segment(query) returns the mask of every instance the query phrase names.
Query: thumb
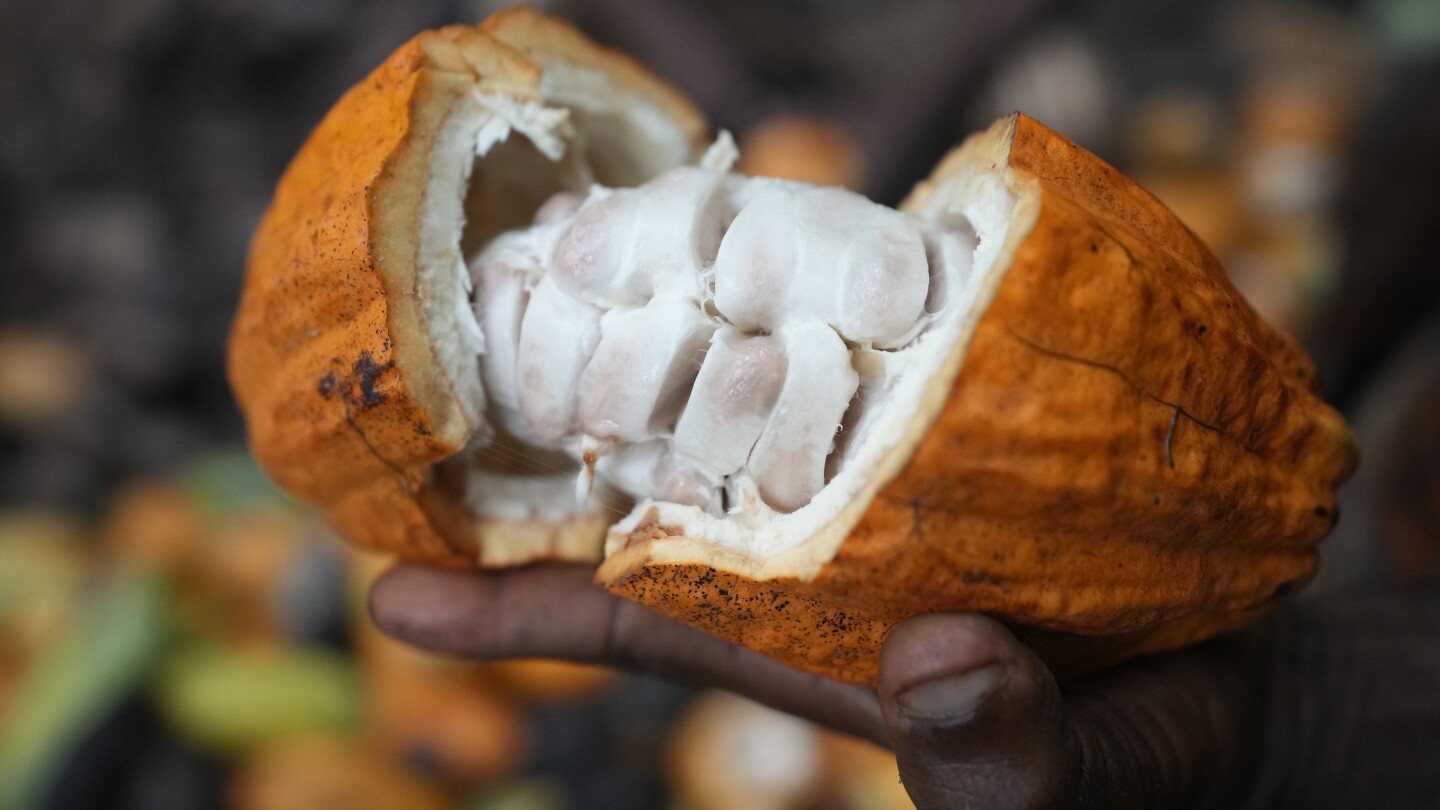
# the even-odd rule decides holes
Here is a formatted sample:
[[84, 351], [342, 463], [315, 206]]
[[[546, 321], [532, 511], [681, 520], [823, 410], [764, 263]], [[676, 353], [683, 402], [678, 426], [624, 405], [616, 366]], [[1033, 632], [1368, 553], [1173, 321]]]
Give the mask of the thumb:
[[1047, 667], [998, 621], [974, 614], [931, 614], [910, 619], [892, 629], [880, 657], [879, 695], [904, 786], [918, 808], [1032, 808], [1057, 806], [1069, 795], [1079, 759], [1067, 729], [1061, 694]]

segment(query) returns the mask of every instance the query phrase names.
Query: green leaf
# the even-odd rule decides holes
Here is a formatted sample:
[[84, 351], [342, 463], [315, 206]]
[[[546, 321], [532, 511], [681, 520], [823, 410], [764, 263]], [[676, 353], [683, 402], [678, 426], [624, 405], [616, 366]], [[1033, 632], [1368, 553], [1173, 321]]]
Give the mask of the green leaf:
[[252, 650], [202, 646], [178, 651], [163, 664], [155, 684], [155, 698], [162, 715], [176, 731], [201, 746], [220, 753], [231, 753], [301, 733], [350, 730], [358, 721], [363, 707], [362, 683], [351, 661], [330, 650], [299, 648]]
[[33, 663], [24, 676], [0, 737], [0, 807], [22, 810], [38, 805], [74, 746], [116, 705], [146, 678], [168, 636], [169, 585], [156, 575], [140, 572], [124, 572], [105, 584], [84, 613], [84, 619]]

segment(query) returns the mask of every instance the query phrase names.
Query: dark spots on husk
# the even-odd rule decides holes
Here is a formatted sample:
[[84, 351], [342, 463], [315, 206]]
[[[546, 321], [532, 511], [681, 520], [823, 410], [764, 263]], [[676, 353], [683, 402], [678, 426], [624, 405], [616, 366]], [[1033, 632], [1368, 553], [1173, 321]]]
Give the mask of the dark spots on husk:
[[983, 570], [975, 569], [964, 571], [961, 575], [961, 579], [963, 583], [973, 585], [977, 584], [998, 585], [1003, 584], [1003, 580], [995, 575]]
[[1181, 413], [1181, 409], [1175, 405], [1174, 413], [1165, 438], [1165, 452], [1168, 464], [1173, 469], [1175, 466], [1173, 451], [1173, 442]]
[[388, 395], [376, 389], [376, 384], [380, 376], [393, 367], [393, 360], [382, 364], [377, 363], [370, 352], [364, 350], [354, 364], [352, 371], [352, 375], [360, 394], [359, 403], [363, 408], [375, 407], [388, 401]]

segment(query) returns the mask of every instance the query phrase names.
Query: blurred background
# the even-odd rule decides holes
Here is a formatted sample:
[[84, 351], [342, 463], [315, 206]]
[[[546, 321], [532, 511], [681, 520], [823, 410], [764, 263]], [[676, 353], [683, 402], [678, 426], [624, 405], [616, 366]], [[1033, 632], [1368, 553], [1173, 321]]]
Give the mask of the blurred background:
[[[0, 680], [0, 808], [884, 808], [908, 806], [888, 754], [728, 696], [546, 661], [480, 665], [427, 657], [380, 637], [363, 615], [363, 592], [386, 561], [347, 548], [318, 517], [276, 492], [245, 455], [243, 426], [226, 390], [222, 353], [250, 234], [286, 161], [335, 99], [420, 28], [479, 20], [504, 4], [485, 0], [8, 0], [0, 5]], [[1118, 164], [1169, 204], [1214, 248], [1255, 308], [1305, 342], [1363, 441], [1362, 470], [1343, 493], [1340, 529], [1326, 544], [1322, 577], [1301, 597], [1433, 580], [1440, 571], [1440, 66], [1440, 4], [1430, 0], [1251, 2], [1175, 0], [554, 0], [537, 4], [656, 68], [740, 138], [745, 170], [850, 186], [892, 205], [964, 134], [1018, 108]]]

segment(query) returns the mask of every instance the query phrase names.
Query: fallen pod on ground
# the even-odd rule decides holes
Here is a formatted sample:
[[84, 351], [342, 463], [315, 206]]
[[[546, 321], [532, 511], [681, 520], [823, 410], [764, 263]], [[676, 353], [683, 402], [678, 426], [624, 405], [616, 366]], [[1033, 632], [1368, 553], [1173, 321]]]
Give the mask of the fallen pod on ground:
[[420, 34], [336, 104], [287, 170], [252, 245], [245, 290], [230, 344], [230, 372], [258, 458], [283, 486], [322, 507], [356, 541], [441, 565], [496, 567], [550, 559], [600, 562], [597, 579], [615, 593], [801, 668], [849, 681], [874, 682], [876, 652], [893, 623], [922, 611], [974, 610], [1002, 617], [1060, 672], [1086, 670], [1243, 626], [1312, 576], [1318, 542], [1335, 522], [1333, 487], [1354, 467], [1354, 442], [1339, 416], [1319, 399], [1312, 362], [1243, 303], [1210, 252], [1159, 202], [1103, 162], [1023, 114], [1006, 118], [957, 147], [896, 211], [838, 189], [732, 175], [729, 138], [714, 140], [689, 102], [624, 56], [595, 46], [563, 22], [515, 9], [475, 26]]

